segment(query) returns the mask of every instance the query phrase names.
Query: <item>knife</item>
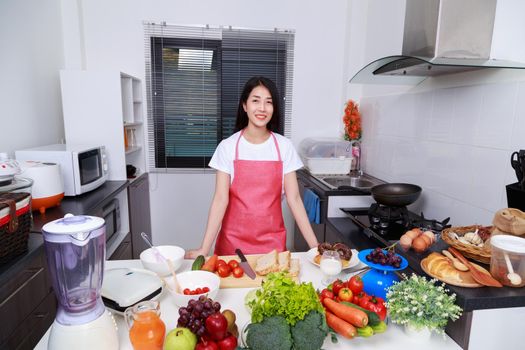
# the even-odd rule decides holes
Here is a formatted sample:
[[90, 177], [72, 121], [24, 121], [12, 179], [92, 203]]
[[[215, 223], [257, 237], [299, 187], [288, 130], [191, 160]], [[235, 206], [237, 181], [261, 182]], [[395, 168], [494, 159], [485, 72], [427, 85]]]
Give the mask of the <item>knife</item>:
[[241, 261], [240, 264], [244, 271], [252, 280], [256, 278], [256, 274], [252, 268], [244, 255], [241, 250], [237, 248], [235, 251], [235, 252], [239, 257]]

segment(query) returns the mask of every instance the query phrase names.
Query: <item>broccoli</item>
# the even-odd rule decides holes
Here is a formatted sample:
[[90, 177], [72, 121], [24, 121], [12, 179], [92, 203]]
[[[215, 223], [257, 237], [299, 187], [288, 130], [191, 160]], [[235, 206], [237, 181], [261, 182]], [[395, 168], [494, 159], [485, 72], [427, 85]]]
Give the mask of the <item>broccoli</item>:
[[290, 331], [290, 327], [284, 317], [280, 316], [265, 317], [262, 322], [249, 324], [247, 328], [246, 342], [250, 350], [290, 350], [292, 347], [292, 337]]
[[293, 340], [293, 349], [300, 350], [317, 350], [321, 349], [324, 340], [328, 334], [328, 327], [324, 315], [314, 310], [307, 314], [303, 320], [297, 322], [291, 329]]

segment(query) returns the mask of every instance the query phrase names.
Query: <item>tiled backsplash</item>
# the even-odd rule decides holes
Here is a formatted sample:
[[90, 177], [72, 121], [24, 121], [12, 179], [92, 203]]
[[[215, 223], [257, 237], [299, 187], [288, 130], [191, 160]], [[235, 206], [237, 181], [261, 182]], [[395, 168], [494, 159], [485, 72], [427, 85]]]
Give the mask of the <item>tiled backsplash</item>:
[[452, 225], [491, 224], [494, 212], [507, 206], [505, 185], [517, 181], [510, 163], [511, 152], [525, 148], [525, 82], [507, 82], [492, 84], [447, 88], [415, 93], [368, 97], [361, 100], [361, 109], [363, 117], [363, 164], [366, 172], [390, 182], [406, 182], [420, 185], [423, 189], [422, 196], [410, 209], [424, 212], [426, 216], [441, 219], [450, 216]]

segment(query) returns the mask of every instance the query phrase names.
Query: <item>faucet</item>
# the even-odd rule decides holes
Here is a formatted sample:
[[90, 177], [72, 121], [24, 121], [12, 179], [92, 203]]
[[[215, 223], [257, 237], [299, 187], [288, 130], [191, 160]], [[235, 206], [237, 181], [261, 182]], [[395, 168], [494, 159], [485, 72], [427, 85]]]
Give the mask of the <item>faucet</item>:
[[361, 168], [362, 151], [361, 146], [361, 142], [359, 141], [353, 141], [352, 144], [352, 156], [357, 159], [356, 160], [355, 165], [355, 169], [350, 172], [359, 177], [363, 175], [363, 171]]

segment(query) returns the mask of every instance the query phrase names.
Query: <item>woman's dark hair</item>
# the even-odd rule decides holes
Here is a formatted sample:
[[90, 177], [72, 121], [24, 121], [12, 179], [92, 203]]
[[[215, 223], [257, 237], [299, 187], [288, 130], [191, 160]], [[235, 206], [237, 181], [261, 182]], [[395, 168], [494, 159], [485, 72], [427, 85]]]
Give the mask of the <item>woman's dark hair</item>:
[[239, 102], [235, 127], [235, 132], [240, 131], [248, 125], [248, 116], [243, 107], [243, 104], [247, 102], [249, 96], [252, 90], [258, 86], [262, 86], [268, 89], [272, 97], [273, 109], [273, 114], [271, 119], [266, 126], [269, 130], [277, 132], [278, 131], [281, 118], [281, 113], [280, 98], [278, 90], [274, 82], [266, 77], [259, 76], [257, 77], [252, 77], [245, 83]]

